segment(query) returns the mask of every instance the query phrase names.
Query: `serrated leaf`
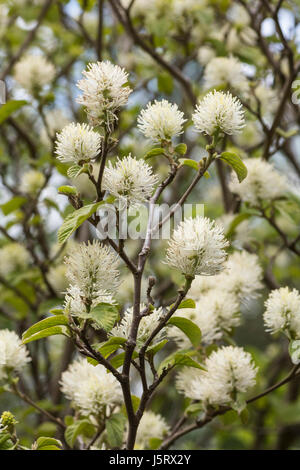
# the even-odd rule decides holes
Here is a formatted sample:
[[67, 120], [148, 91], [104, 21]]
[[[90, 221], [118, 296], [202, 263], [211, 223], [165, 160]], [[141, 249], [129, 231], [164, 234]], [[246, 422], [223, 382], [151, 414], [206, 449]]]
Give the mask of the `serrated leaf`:
[[197, 325], [193, 322], [190, 320], [186, 318], [176, 316], [172, 316], [174, 317], [171, 317], [167, 324], [175, 326], [181, 330], [189, 339], [194, 347], [198, 347], [200, 345], [201, 339], [202, 336], [201, 331]]
[[94, 213], [100, 206], [105, 204], [109, 204], [113, 202], [115, 198], [114, 197], [110, 197], [103, 201], [92, 204], [87, 205], [75, 211], [68, 215], [61, 226], [58, 231], [58, 242], [61, 244], [65, 243], [66, 241], [77, 228]]
[[120, 447], [122, 445], [123, 437], [124, 432], [126, 423], [126, 419], [122, 413], [117, 413], [115, 414], [114, 414], [107, 420], [106, 425], [107, 439], [110, 446], [114, 448], [116, 447]]
[[192, 168], [197, 171], [199, 170], [199, 163], [194, 160], [190, 159], [186, 159], [180, 158], [179, 161], [182, 167], [183, 166], [188, 166]]
[[154, 148], [148, 152], [144, 157], [145, 160], [155, 156], [162, 155], [164, 155], [165, 151], [163, 148]]
[[64, 326], [52, 326], [54, 327], [47, 328], [23, 340], [23, 344], [27, 344], [27, 343], [41, 339], [47, 337], [57, 335], [61, 335], [69, 337], [71, 336], [70, 330], [68, 327]]
[[95, 428], [94, 427], [90, 422], [89, 420], [85, 419], [83, 419], [75, 422], [67, 427], [64, 434], [65, 439], [69, 447], [73, 448], [77, 438], [80, 435], [86, 434], [91, 435], [93, 434]]
[[16, 111], [28, 103], [24, 100], [11, 100], [4, 104], [0, 107], [0, 125]]
[[219, 158], [226, 163], [231, 166], [231, 167], [235, 172], [238, 178], [239, 182], [241, 182], [246, 178], [247, 174], [247, 168], [241, 159], [238, 155], [232, 152], [231, 152], [226, 151], [221, 154]]
[[58, 188], [58, 192], [59, 194], [70, 195], [74, 195], [78, 194], [78, 192], [77, 188], [67, 185], [63, 185], [65, 186], [61, 186]]
[[7, 202], [1, 205], [1, 207], [2, 211], [5, 216], [16, 210], [17, 210], [28, 200], [25, 198], [20, 196], [16, 196]]
[[40, 450], [38, 451], [45, 450], [61, 450], [62, 445], [61, 441], [58, 440], [54, 438], [46, 437], [39, 437], [36, 441], [33, 446], [33, 450]]
[[40, 331], [47, 328], [59, 325], [68, 325], [68, 321], [66, 316], [64, 315], [56, 315], [44, 319], [39, 322], [36, 323], [29, 328], [23, 333], [22, 338], [24, 340], [35, 334]]
[[102, 302], [90, 310], [88, 317], [103, 329], [108, 332], [112, 329], [118, 319], [119, 314], [118, 309], [115, 305], [112, 305], [108, 303]]
[[182, 143], [178, 144], [175, 148], [175, 152], [181, 155], [185, 155], [187, 151], [187, 145], [185, 143]]

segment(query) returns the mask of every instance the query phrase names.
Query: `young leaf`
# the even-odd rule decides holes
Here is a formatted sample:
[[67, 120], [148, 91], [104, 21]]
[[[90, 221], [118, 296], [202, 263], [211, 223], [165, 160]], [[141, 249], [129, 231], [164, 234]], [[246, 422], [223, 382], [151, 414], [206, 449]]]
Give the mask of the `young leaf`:
[[65, 431], [64, 437], [69, 447], [73, 448], [77, 438], [79, 435], [83, 435], [91, 436], [94, 434], [95, 430], [94, 426], [90, 423], [90, 421], [86, 419], [81, 419], [83, 420], [76, 421], [73, 424], [69, 425]]
[[158, 375], [160, 376], [164, 369], [169, 368], [176, 366], [183, 366], [192, 367], [204, 370], [204, 367], [192, 359], [188, 353], [180, 352], [177, 352], [173, 353], [165, 359], [163, 360], [159, 367], [158, 371]]
[[247, 168], [241, 159], [238, 155], [232, 152], [231, 152], [226, 151], [221, 154], [219, 158], [225, 162], [232, 167], [232, 168], [235, 172], [238, 178], [239, 182], [241, 182], [246, 178], [247, 174]]
[[106, 425], [107, 438], [110, 446], [114, 448], [116, 447], [120, 447], [122, 445], [124, 430], [125, 430], [126, 420], [125, 416], [121, 413], [117, 413], [115, 414], [114, 414], [107, 420]]
[[178, 307], [178, 309], [189, 308], [195, 308], [196, 306], [195, 301], [191, 299], [186, 299], [182, 301]]
[[194, 347], [198, 347], [200, 345], [201, 339], [201, 331], [197, 325], [189, 319], [176, 316], [170, 318], [170, 319], [167, 324], [173, 325], [180, 329], [189, 339]]
[[126, 341], [126, 339], [122, 337], [112, 337], [107, 341], [105, 342], [100, 344], [96, 349], [98, 352], [102, 354], [105, 358], [120, 348], [120, 346], [124, 344]]
[[23, 344], [26, 344], [30, 342], [34, 341], [50, 336], [59, 335], [63, 335], [69, 337], [71, 336], [70, 329], [66, 326], [52, 326], [54, 327], [47, 328], [40, 331], [30, 336], [24, 340], [23, 339]]
[[58, 440], [50, 437], [39, 437], [33, 445], [31, 450], [40, 450], [38, 451], [45, 450], [61, 450], [62, 445], [61, 441]]
[[114, 199], [113, 197], [109, 197], [104, 201], [84, 206], [68, 215], [58, 231], [58, 242], [61, 244], [65, 243], [65, 242], [77, 228], [95, 212], [101, 205], [113, 203]]
[[22, 338], [24, 340], [30, 337], [38, 332], [51, 327], [59, 325], [68, 325], [68, 321], [66, 316], [64, 315], [56, 315], [44, 319], [37, 323], [33, 325], [23, 333]]
[[[123, 352], [117, 355], [113, 358], [112, 358], [110, 362], [113, 367], [117, 369], [123, 365], [124, 360], [125, 356], [125, 352]], [[138, 353], [135, 351], [134, 350], [132, 357], [134, 359], [136, 359], [138, 357]]]
[[10, 100], [1, 106], [0, 111], [0, 124], [2, 124], [9, 116], [22, 107], [27, 104], [27, 101], [23, 100]]
[[197, 171], [199, 170], [199, 165], [195, 160], [189, 159], [180, 158], [179, 161], [182, 167], [183, 166], [188, 166], [192, 168]]
[[78, 194], [78, 192], [77, 188], [67, 185], [63, 185], [65, 186], [61, 186], [58, 188], [58, 192], [59, 194], [70, 195], [74, 195]]
[[153, 346], [149, 347], [147, 350], [147, 354], [151, 355], [153, 356], [163, 348], [168, 341], [169, 340], [165, 339], [158, 343]]
[[5, 216], [18, 209], [28, 200], [26, 198], [19, 196], [15, 196], [17, 197], [14, 197], [7, 202], [1, 205], [1, 207], [2, 211]]
[[187, 151], [187, 145], [185, 143], [182, 143], [178, 144], [175, 148], [175, 152], [181, 155], [185, 155]]
[[162, 155], [164, 155], [165, 150], [162, 148], [154, 148], [148, 152], [144, 157], [145, 160], [155, 156]]
[[119, 315], [117, 306], [107, 303], [104, 302], [100, 303], [89, 312], [89, 318], [103, 329], [108, 332], [112, 329], [117, 320]]

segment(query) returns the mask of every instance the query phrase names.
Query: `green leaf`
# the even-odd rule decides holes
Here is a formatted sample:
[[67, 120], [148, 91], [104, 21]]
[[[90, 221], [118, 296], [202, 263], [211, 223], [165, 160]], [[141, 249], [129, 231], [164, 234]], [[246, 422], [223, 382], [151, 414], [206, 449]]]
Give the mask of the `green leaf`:
[[298, 134], [299, 130], [297, 128], [293, 128], [287, 131], [284, 130], [278, 127], [277, 126], [276, 131], [278, 134], [286, 139], [287, 139], [294, 136]]
[[178, 309], [189, 308], [195, 308], [196, 306], [195, 301], [191, 299], [186, 299], [182, 301], [178, 307]]
[[190, 415], [197, 415], [201, 412], [203, 411], [203, 403], [191, 403], [185, 410], [185, 414]]
[[63, 315], [64, 311], [63, 309], [55, 308], [52, 309], [48, 312], [51, 313], [53, 315]]
[[11, 100], [1, 106], [0, 109], [0, 124], [2, 124], [6, 119], [10, 117], [10, 115], [28, 103], [24, 100]]
[[149, 440], [149, 444], [150, 450], [155, 450], [159, 449], [159, 448], [163, 441], [161, 440], [163, 439], [155, 438], [150, 438]]
[[148, 152], [144, 157], [145, 160], [155, 156], [162, 155], [164, 155], [165, 151], [163, 148], [154, 148]]
[[23, 344], [26, 344], [30, 342], [34, 341], [50, 336], [59, 335], [63, 335], [69, 337], [71, 336], [69, 327], [64, 326], [52, 326], [54, 327], [47, 328], [23, 340]]
[[244, 212], [245, 213], [241, 213], [236, 216], [231, 223], [228, 230], [226, 234], [227, 239], [228, 238], [232, 237], [232, 236], [239, 224], [245, 220], [249, 219], [252, 215], [252, 214]]
[[205, 370], [204, 367], [192, 359], [188, 353], [180, 352], [175, 352], [170, 355], [165, 359], [163, 360], [158, 369], [158, 375], [160, 376], [164, 369], [168, 368], [172, 368], [176, 366], [183, 366], [192, 367], [200, 369]]
[[199, 170], [199, 163], [194, 160], [190, 159], [186, 159], [180, 158], [179, 161], [182, 167], [183, 166], [188, 166], [192, 168], [197, 171]]
[[300, 364], [300, 340], [294, 340], [289, 342], [289, 352], [291, 359], [292, 363], [296, 365]]
[[114, 414], [107, 420], [106, 425], [107, 439], [110, 446], [114, 448], [116, 447], [120, 447], [122, 445], [123, 437], [124, 432], [126, 423], [126, 419], [122, 413], [117, 413], [115, 414]]
[[174, 84], [173, 83], [173, 79], [171, 75], [165, 72], [159, 74], [157, 79], [158, 89], [161, 93], [164, 93], [169, 95], [173, 92], [173, 88]]
[[61, 186], [58, 188], [58, 192], [59, 194], [70, 195], [77, 195], [78, 193], [78, 189], [72, 186], [66, 185], [65, 186]]
[[64, 315], [56, 315], [44, 319], [37, 323], [33, 325], [23, 333], [22, 338], [24, 340], [30, 337], [38, 332], [51, 327], [59, 325], [63, 325], [67, 326], [68, 325], [68, 321], [66, 316]]
[[102, 354], [105, 358], [120, 348], [120, 346], [124, 344], [126, 341], [126, 339], [121, 337], [112, 337], [107, 341], [105, 342], [100, 344], [96, 349], [98, 352]]
[[39, 437], [33, 445], [33, 450], [40, 450], [38, 451], [45, 450], [61, 450], [62, 445], [61, 441], [58, 440], [53, 438], [47, 437]]
[[0, 450], [7, 450], [12, 449], [14, 445], [11, 439], [11, 437], [9, 433], [3, 432], [0, 435]]
[[226, 151], [221, 154], [219, 158], [225, 162], [232, 167], [232, 168], [235, 172], [238, 178], [239, 182], [241, 182], [246, 178], [247, 174], [247, 168], [241, 159], [238, 155], [232, 152], [228, 152]]
[[4, 215], [7, 215], [16, 210], [20, 208], [27, 200], [26, 198], [20, 196], [16, 196], [7, 202], [1, 205], [1, 208]]
[[175, 152], [181, 155], [185, 155], [187, 151], [187, 145], [185, 143], [182, 143], [178, 144], [175, 148]]
[[[124, 360], [125, 356], [125, 352], [123, 352], [117, 355], [113, 358], [112, 358], [110, 362], [113, 367], [117, 369], [123, 365]], [[135, 350], [132, 355], [133, 360], [134, 359], [138, 357], [138, 354]]]
[[72, 178], [76, 178], [78, 176], [82, 173], [85, 172], [85, 168], [83, 166], [77, 165], [75, 164], [68, 168], [67, 172], [67, 176], [72, 179]]
[[189, 319], [176, 316], [172, 316], [174, 317], [171, 317], [167, 324], [170, 324], [175, 326], [181, 330], [189, 339], [194, 347], [198, 347], [200, 345], [201, 339], [201, 331], [197, 325]]
[[108, 332], [112, 329], [118, 319], [119, 314], [118, 309], [115, 305], [112, 305], [108, 303], [103, 302], [92, 308], [88, 315], [89, 318], [103, 329]]
[[87, 205], [73, 212], [67, 216], [62, 225], [58, 231], [58, 242], [61, 244], [65, 243], [66, 241], [77, 228], [95, 212], [100, 206], [105, 204], [109, 204], [113, 202], [115, 198], [114, 197], [110, 197], [103, 201], [92, 204]]
[[66, 441], [69, 446], [69, 447], [73, 448], [77, 438], [79, 435], [83, 435], [92, 436], [95, 430], [95, 427], [91, 424], [89, 420], [85, 419], [84, 419], [77, 421], [66, 428], [64, 435]]
[[157, 344], [154, 345], [147, 349], [147, 354], [153, 356], [163, 348], [168, 342], [168, 340], [166, 339], [164, 340], [163, 340]]
[[[140, 403], [140, 398], [134, 395], [131, 395], [131, 399], [134, 412], [136, 413], [139, 407]], [[127, 416], [126, 407], [124, 403], [121, 408], [121, 410], [124, 416], [127, 418]]]

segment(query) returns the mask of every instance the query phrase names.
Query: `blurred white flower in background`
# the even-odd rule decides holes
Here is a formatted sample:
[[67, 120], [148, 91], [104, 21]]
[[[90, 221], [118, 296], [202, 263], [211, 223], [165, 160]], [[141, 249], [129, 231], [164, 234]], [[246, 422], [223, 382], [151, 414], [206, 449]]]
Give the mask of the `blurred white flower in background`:
[[55, 76], [55, 69], [54, 65], [47, 60], [44, 56], [38, 55], [26, 55], [20, 59], [15, 66], [14, 73], [14, 78], [22, 87], [26, 89], [31, 93], [38, 91], [44, 86], [50, 84], [53, 80]]
[[138, 428], [136, 440], [136, 448], [141, 450], [149, 448], [149, 440], [153, 438], [158, 439], [162, 439], [169, 432], [170, 428], [166, 422], [164, 417], [151, 411], [145, 411], [142, 417]]

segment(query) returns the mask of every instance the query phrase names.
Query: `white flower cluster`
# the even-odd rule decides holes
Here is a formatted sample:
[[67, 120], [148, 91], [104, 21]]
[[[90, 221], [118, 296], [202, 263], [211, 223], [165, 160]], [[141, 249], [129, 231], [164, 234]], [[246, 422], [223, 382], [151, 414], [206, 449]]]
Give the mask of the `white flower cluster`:
[[[181, 309], [176, 312], [176, 316], [186, 318], [194, 322], [200, 329], [202, 334], [201, 343], [205, 345], [209, 345], [216, 341], [221, 339], [224, 333], [230, 333], [232, 329], [240, 324], [239, 303], [234, 295], [221, 289], [209, 290], [206, 294], [201, 295], [201, 300], [196, 302], [196, 308], [192, 309]], [[181, 330], [173, 326], [169, 328], [168, 335], [171, 339], [175, 340], [178, 345], [181, 349], [186, 349], [191, 347], [190, 340]]]
[[221, 348], [214, 352], [206, 359], [205, 364], [206, 371], [185, 368], [178, 374], [176, 383], [177, 389], [187, 397], [196, 400], [202, 401], [205, 406], [226, 406], [234, 405], [238, 394], [245, 393], [255, 385], [255, 380], [257, 372], [257, 368], [253, 364], [251, 355], [239, 347], [228, 346]]
[[219, 130], [224, 133], [231, 135], [239, 133], [244, 128], [244, 114], [241, 103], [237, 97], [233, 97], [229, 92], [225, 93], [214, 90], [214, 91], [207, 94], [196, 107], [196, 109], [193, 115], [193, 120], [196, 130], [207, 135], [212, 135]]
[[92, 243], [82, 243], [75, 247], [71, 254], [64, 259], [67, 267], [66, 272], [66, 276], [70, 283], [65, 299], [65, 308], [73, 315], [82, 318], [89, 318], [89, 309], [102, 302], [111, 303], [115, 302], [110, 294], [120, 285], [118, 266], [118, 260], [108, 247], [101, 245], [97, 240]]
[[283, 287], [272, 291], [265, 303], [266, 309], [263, 316], [266, 329], [272, 333], [275, 333], [281, 331], [285, 333], [290, 339], [300, 339], [300, 294], [298, 290], [294, 289], [291, 290], [287, 287]]
[[185, 121], [183, 112], [179, 111], [178, 106], [175, 104], [170, 103], [166, 100], [154, 101], [153, 105], [150, 102], [145, 109], [141, 111], [138, 117], [138, 127], [145, 136], [155, 142], [159, 142], [163, 140], [169, 141], [183, 132], [183, 125]]
[[216, 274], [222, 270], [226, 257], [226, 253], [225, 249], [229, 244], [225, 238], [222, 227], [207, 218], [199, 216], [195, 218], [189, 218], [180, 223], [174, 231], [167, 250], [166, 259], [167, 263], [185, 275], [192, 276], [201, 274], [210, 276]]
[[117, 118], [116, 113], [121, 107], [127, 104], [128, 98], [132, 91], [130, 87], [126, 85], [128, 81], [128, 73], [122, 68], [107, 61], [104, 62], [90, 63], [86, 71], [82, 71], [85, 78], [78, 82], [77, 86], [84, 93], [78, 99], [78, 103], [82, 104], [85, 108], [88, 116], [93, 125], [100, 125], [104, 123], [109, 130], [113, 126], [114, 122]]
[[204, 295], [213, 290], [218, 297], [220, 291], [224, 291], [235, 296], [239, 302], [245, 302], [258, 296], [258, 291], [263, 288], [262, 281], [263, 272], [259, 262], [259, 257], [255, 254], [251, 254], [245, 251], [236, 251], [228, 256], [228, 258], [224, 265], [224, 270], [219, 275], [210, 277], [200, 276], [196, 276], [195, 280], [193, 281], [189, 292], [189, 296], [196, 301], [200, 301]]
[[23, 270], [28, 264], [30, 260], [30, 257], [28, 251], [22, 245], [18, 243], [13, 242], [7, 244], [0, 249], [0, 257], [1, 261], [0, 266], [0, 274], [4, 276], [8, 275], [19, 270]]
[[162, 439], [169, 432], [170, 428], [166, 422], [165, 418], [158, 414], [154, 413], [151, 411], [146, 411], [141, 419], [138, 429], [137, 433], [136, 442], [136, 448], [140, 450], [149, 448], [149, 441], [153, 438], [158, 439]]
[[129, 154], [128, 156], [118, 160], [114, 166], [110, 161], [104, 170], [103, 179], [103, 189], [107, 190], [119, 200], [121, 204], [127, 206], [130, 204], [135, 205], [146, 201], [153, 194], [154, 187], [158, 180], [157, 176], [153, 174], [151, 167], [141, 159], [137, 159]]
[[213, 58], [207, 65], [205, 69], [204, 76], [204, 85], [205, 89], [216, 88], [220, 86], [225, 85], [232, 89], [234, 91], [240, 93], [245, 93], [249, 90], [249, 86], [248, 81], [244, 74], [242, 68], [242, 64], [235, 57], [231, 56], [232, 57], [217, 57]]
[[23, 174], [21, 180], [21, 190], [26, 193], [28, 194], [35, 195], [42, 189], [44, 185], [46, 180], [44, 174], [37, 170], [30, 170]]
[[239, 196], [243, 202], [247, 202], [253, 207], [261, 205], [262, 201], [272, 201], [282, 197], [287, 189], [287, 182], [285, 176], [279, 173], [272, 164], [259, 158], [244, 159], [244, 162], [248, 171], [247, 177], [240, 183], [235, 175], [233, 175], [229, 186], [231, 191]]
[[15, 332], [4, 329], [0, 331], [0, 380], [5, 379], [8, 373], [21, 371], [28, 361], [29, 362], [31, 360], [28, 354], [27, 348], [23, 345], [21, 341]]
[[[162, 308], [158, 308], [153, 310], [149, 315], [143, 316], [140, 322], [137, 337], [137, 346], [141, 347], [158, 325], [161, 320], [164, 316]], [[109, 335], [128, 339], [132, 323], [133, 317], [133, 308], [130, 308], [125, 311], [120, 323], [113, 328], [110, 332]], [[161, 330], [154, 339], [154, 342], [157, 343], [161, 341], [164, 336], [164, 332]], [[145, 310], [146, 306], [143, 304], [141, 304], [140, 309], [141, 313]]]
[[55, 139], [56, 133], [60, 131], [70, 123], [70, 121], [60, 109], [53, 109], [48, 111], [45, 117], [45, 121], [47, 128], [47, 130], [44, 126], [41, 130], [41, 140], [43, 144], [49, 147], [52, 143], [50, 139]]
[[87, 416], [92, 415], [99, 416], [99, 414], [104, 413], [106, 407], [112, 407], [122, 403], [122, 393], [120, 385], [116, 379], [112, 374], [108, 374], [104, 366], [100, 365], [94, 366], [88, 363], [86, 359], [81, 359], [72, 363], [67, 370], [62, 374], [61, 383], [61, 390], [68, 399], [72, 401], [72, 406], [77, 409], [82, 415]]
[[49, 62], [44, 56], [38, 55], [26, 55], [16, 64], [14, 72], [14, 78], [22, 87], [26, 89], [31, 93], [40, 90], [43, 86], [51, 83], [55, 76], [55, 69], [54, 65]]
[[72, 162], [81, 165], [94, 159], [97, 157], [100, 151], [101, 143], [101, 136], [86, 124], [72, 123], [63, 128], [63, 130], [59, 133], [57, 133], [56, 152], [58, 160], [65, 162]]

